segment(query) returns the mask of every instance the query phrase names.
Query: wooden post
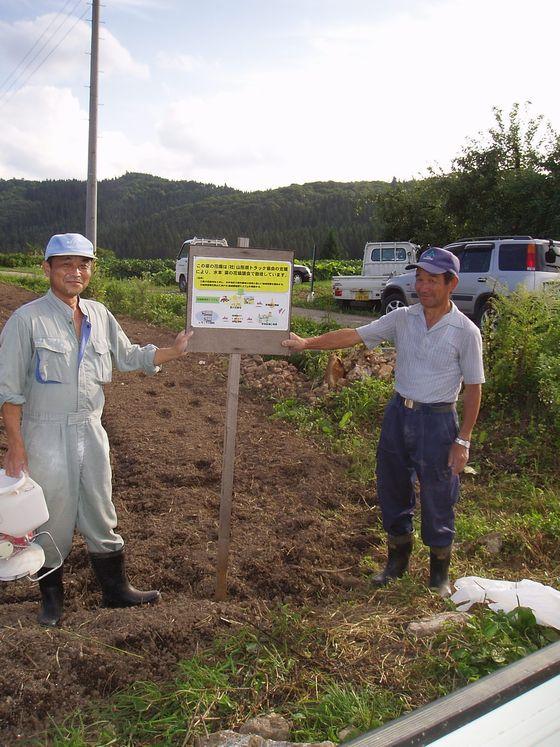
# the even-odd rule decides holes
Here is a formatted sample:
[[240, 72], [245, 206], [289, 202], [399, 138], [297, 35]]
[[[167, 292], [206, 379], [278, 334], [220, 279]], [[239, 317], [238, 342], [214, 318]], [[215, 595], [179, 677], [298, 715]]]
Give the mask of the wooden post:
[[240, 354], [235, 353], [230, 355], [227, 386], [226, 417], [225, 426], [219, 523], [217, 554], [217, 574], [215, 599], [222, 602], [227, 596], [227, 577], [231, 529], [231, 518], [235, 449], [240, 371]]

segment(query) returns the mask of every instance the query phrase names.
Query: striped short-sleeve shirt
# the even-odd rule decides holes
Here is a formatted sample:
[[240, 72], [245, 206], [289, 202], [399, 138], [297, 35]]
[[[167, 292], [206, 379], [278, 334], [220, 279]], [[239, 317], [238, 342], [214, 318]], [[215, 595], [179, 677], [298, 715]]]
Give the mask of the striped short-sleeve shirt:
[[390, 341], [394, 343], [397, 353], [395, 372], [395, 389], [401, 396], [425, 403], [454, 402], [458, 399], [462, 381], [466, 384], [477, 384], [485, 382], [482, 355], [482, 341], [479, 329], [453, 303], [450, 311], [428, 330], [421, 303], [398, 309], [364, 326], [357, 328], [358, 333], [368, 348], [373, 348], [383, 341]]

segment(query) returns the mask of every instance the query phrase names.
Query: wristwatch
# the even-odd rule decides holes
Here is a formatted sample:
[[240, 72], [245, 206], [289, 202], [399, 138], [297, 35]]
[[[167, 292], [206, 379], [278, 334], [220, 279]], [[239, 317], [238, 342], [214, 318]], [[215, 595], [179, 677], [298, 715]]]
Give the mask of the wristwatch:
[[454, 442], [466, 448], [467, 450], [470, 449], [470, 441], [463, 439], [459, 437], [456, 437]]

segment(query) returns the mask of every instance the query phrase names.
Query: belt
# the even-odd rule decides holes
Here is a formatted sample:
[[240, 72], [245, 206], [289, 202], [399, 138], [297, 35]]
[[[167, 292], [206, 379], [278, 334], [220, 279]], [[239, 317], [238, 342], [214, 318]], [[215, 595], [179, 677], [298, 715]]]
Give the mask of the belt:
[[427, 407], [437, 412], [450, 412], [456, 410], [456, 403], [424, 403], [415, 401], [409, 398], [405, 398], [401, 395], [397, 393], [397, 395], [407, 409], [417, 410], [423, 407]]
[[93, 421], [99, 421], [101, 418], [101, 414], [88, 411], [80, 411], [66, 414], [62, 413], [36, 412], [23, 412], [23, 419], [30, 421], [41, 422], [49, 422], [70, 425], [75, 425]]

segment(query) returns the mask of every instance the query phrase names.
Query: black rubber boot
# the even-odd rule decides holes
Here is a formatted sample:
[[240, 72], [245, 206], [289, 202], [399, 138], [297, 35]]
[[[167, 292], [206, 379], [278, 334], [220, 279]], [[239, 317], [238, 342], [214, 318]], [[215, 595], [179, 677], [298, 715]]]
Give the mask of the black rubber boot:
[[160, 592], [156, 590], [148, 591], [140, 591], [131, 586], [126, 577], [124, 549], [110, 553], [89, 553], [93, 569], [102, 589], [103, 596], [102, 600], [103, 606], [114, 608], [128, 607], [137, 605], [154, 603], [160, 600]]
[[[58, 625], [63, 613], [63, 569], [62, 566], [43, 578], [39, 579], [39, 586], [41, 593], [42, 600], [40, 610], [38, 616], [38, 621], [41, 625], [49, 627], [54, 627]], [[39, 572], [40, 576], [51, 569], [44, 567]]]
[[448, 545], [450, 546], [437, 548], [434, 547], [430, 548], [430, 577], [429, 586], [437, 591], [441, 597], [446, 598], [450, 596], [452, 592], [449, 580], [449, 568], [451, 557], [452, 545]]
[[373, 584], [377, 586], [384, 586], [391, 581], [402, 577], [408, 568], [409, 561], [413, 546], [413, 534], [406, 534], [397, 536], [388, 535], [388, 555], [385, 567], [382, 571], [372, 578]]

